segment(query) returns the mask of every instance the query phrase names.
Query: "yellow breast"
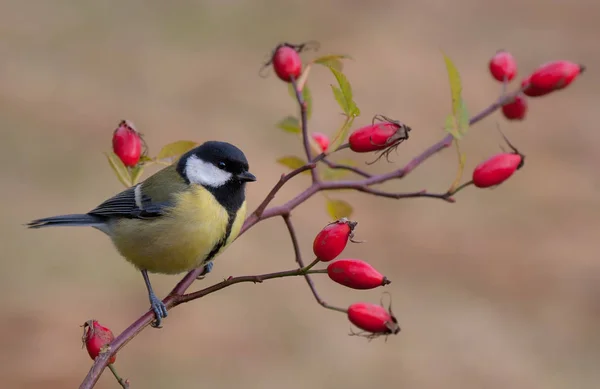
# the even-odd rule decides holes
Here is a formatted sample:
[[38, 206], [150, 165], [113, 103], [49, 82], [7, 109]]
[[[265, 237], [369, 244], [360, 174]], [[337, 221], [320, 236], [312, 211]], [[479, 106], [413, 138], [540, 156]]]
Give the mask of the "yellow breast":
[[[140, 269], [145, 269], [153, 273], [175, 274], [188, 271], [201, 266], [209, 254], [225, 236], [229, 220], [228, 213], [217, 201], [212, 194], [200, 186], [195, 186], [189, 190], [177, 195], [175, 206], [164, 215], [155, 219], [122, 219], [111, 225], [112, 239], [119, 252], [130, 262]], [[222, 252], [238, 235], [245, 218], [246, 206], [244, 202], [233, 223], [229, 237], [218, 253]]]

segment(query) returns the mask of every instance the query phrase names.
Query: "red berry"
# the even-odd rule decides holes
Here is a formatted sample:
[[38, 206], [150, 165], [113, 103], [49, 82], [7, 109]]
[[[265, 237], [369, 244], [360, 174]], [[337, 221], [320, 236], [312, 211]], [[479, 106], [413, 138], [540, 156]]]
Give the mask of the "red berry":
[[503, 82], [506, 76], [506, 80], [509, 81], [513, 80], [517, 73], [517, 66], [516, 61], [513, 56], [508, 51], [500, 50], [492, 57], [489, 63], [489, 68], [492, 75], [497, 81]]
[[513, 101], [502, 106], [502, 111], [505, 117], [510, 120], [522, 120], [525, 118], [528, 107], [526, 97], [522, 95], [517, 95]]
[[365, 331], [375, 334], [397, 334], [400, 330], [397, 320], [390, 311], [381, 306], [368, 303], [354, 303], [348, 309], [348, 318], [350, 322]]
[[349, 137], [350, 148], [355, 152], [368, 152], [385, 149], [408, 138], [408, 134], [410, 127], [395, 121], [388, 121], [371, 124], [356, 130]]
[[275, 72], [280, 79], [286, 82], [291, 82], [291, 75], [296, 79], [300, 76], [302, 69], [302, 63], [299, 54], [296, 49], [293, 48], [286, 45], [280, 45], [275, 51], [272, 58], [273, 67]]
[[315, 141], [319, 146], [322, 152], [326, 152], [328, 149], [330, 142], [330, 141], [327, 135], [322, 133], [316, 132], [312, 134], [312, 136]]
[[552, 92], [552, 89], [543, 89], [532, 86], [530, 80], [531, 76], [529, 76], [521, 82], [521, 88], [523, 89], [523, 93], [528, 96], [532, 97], [536, 97], [545, 95]]
[[[90, 320], [83, 324], [84, 330], [84, 334], [82, 340], [85, 343], [88, 353], [93, 360], [98, 356], [104, 346], [110, 343], [114, 340], [114, 336], [111, 330], [101, 325], [95, 320]], [[110, 364], [114, 363], [116, 359], [116, 354], [110, 358], [109, 362]]]
[[477, 187], [484, 188], [495, 186], [500, 184], [512, 176], [515, 171], [522, 167], [524, 160], [524, 156], [517, 153], [503, 153], [494, 156], [487, 160], [481, 163], [474, 169], [472, 177], [473, 184]]
[[136, 131], [131, 122], [124, 120], [119, 123], [119, 127], [114, 131], [112, 140], [113, 150], [115, 154], [119, 157], [125, 166], [133, 167], [137, 164], [142, 153], [142, 140], [140, 134]]
[[545, 63], [533, 72], [530, 78], [531, 85], [535, 88], [545, 90], [554, 90], [563, 89], [574, 81], [577, 76], [585, 70], [584, 66], [568, 61], [562, 60]]
[[334, 281], [342, 285], [355, 289], [371, 289], [389, 284], [390, 281], [369, 264], [361, 260], [355, 259], [343, 259], [330, 263], [327, 268], [328, 276]]
[[330, 261], [336, 258], [345, 248], [348, 240], [352, 238], [353, 234], [353, 231], [357, 224], [357, 222], [350, 221], [345, 218], [343, 218], [335, 222], [329, 224], [320, 231], [315, 238], [313, 245], [313, 251], [317, 258], [324, 262]]

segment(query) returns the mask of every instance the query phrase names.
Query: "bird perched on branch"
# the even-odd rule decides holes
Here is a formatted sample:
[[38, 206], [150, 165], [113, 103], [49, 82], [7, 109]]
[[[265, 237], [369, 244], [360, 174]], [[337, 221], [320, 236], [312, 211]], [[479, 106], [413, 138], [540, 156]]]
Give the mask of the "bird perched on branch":
[[160, 327], [163, 318], [167, 317], [167, 309], [163, 302], [156, 297], [147, 273], [175, 274], [189, 271], [208, 264], [238, 236], [246, 215], [245, 187], [247, 182], [256, 181], [256, 177], [249, 171], [248, 161], [241, 150], [226, 142], [208, 141], [181, 156], [177, 162], [161, 170], [140, 183], [127, 189], [102, 203], [88, 213], [55, 216], [34, 220], [27, 224], [29, 228], [38, 228], [60, 226], [91, 226], [107, 234], [121, 255], [141, 271], [146, 285], [151, 306], [156, 318], [152, 326]]

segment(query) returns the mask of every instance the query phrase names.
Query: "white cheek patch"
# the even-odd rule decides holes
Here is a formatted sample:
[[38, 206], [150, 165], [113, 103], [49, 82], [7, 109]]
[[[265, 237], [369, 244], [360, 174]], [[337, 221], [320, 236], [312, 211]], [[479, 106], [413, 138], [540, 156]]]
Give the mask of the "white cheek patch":
[[186, 163], [185, 173], [190, 182], [196, 184], [213, 187], [219, 187], [223, 185], [232, 178], [232, 174], [221, 169], [220, 169], [211, 163], [206, 162], [194, 155], [191, 155], [188, 159]]

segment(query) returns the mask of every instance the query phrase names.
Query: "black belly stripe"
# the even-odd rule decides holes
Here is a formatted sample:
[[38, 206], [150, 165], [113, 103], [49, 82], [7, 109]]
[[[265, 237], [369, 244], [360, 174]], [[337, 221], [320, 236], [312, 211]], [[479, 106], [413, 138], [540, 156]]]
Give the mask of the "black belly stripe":
[[234, 222], [236, 217], [236, 213], [228, 212], [228, 223], [226, 229], [225, 236], [218, 242], [214, 245], [212, 249], [206, 257], [202, 263], [206, 263], [213, 259], [219, 251], [226, 243], [231, 233]]
[[212, 193], [215, 198], [223, 208], [227, 211], [228, 217], [228, 222], [224, 237], [215, 244], [202, 263], [206, 263], [212, 260], [223, 247], [225, 245], [231, 234], [232, 228], [239, 210], [244, 203], [245, 199], [245, 184], [236, 180], [232, 180], [224, 185], [217, 188], [205, 187], [208, 191]]

